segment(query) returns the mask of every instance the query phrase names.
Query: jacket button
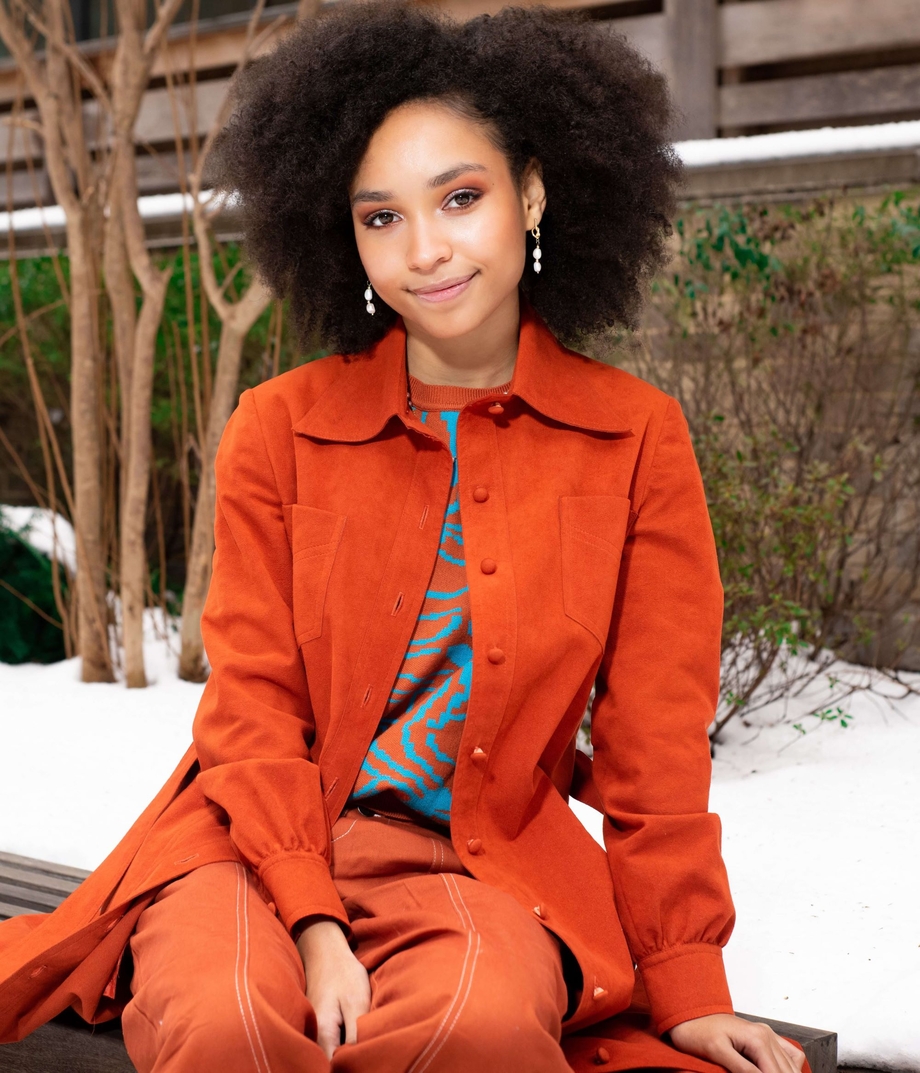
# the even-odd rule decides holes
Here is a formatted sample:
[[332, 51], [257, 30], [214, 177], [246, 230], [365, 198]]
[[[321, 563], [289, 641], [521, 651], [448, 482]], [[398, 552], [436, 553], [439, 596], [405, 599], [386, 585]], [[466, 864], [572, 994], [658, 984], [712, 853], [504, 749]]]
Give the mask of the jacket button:
[[600, 1065], [607, 1064], [610, 1060], [610, 1056], [609, 1051], [604, 1047], [602, 1046], [597, 1049], [593, 1060], [595, 1065]]
[[43, 964], [32, 970], [30, 974], [30, 978], [34, 978], [38, 976], [43, 972], [44, 972], [47, 966]]
[[481, 503], [487, 501], [489, 497], [489, 493], [487, 488], [480, 486], [474, 489], [472, 494], [474, 501]]
[[482, 841], [478, 838], [473, 838], [468, 841], [467, 845], [470, 853], [477, 855], [481, 853], [483, 848], [482, 845]]
[[501, 415], [504, 411], [504, 407], [500, 402], [495, 402], [488, 407], [488, 412], [494, 415]]
[[497, 647], [494, 647], [488, 651], [488, 661], [494, 664], [499, 664], [503, 663], [505, 659], [505, 655], [502, 649]]
[[483, 574], [491, 574], [495, 573], [497, 569], [497, 565], [496, 561], [490, 558], [486, 558], [481, 561], [480, 567]]
[[598, 985], [594, 987], [593, 992], [593, 999], [598, 1000], [604, 997], [607, 993], [606, 989]]
[[481, 747], [477, 746], [472, 750], [471, 757], [474, 762], [483, 763], [487, 758], [486, 752]]
[[545, 907], [541, 904], [534, 907], [533, 911], [537, 917], [544, 920], [547, 919], [548, 914]]

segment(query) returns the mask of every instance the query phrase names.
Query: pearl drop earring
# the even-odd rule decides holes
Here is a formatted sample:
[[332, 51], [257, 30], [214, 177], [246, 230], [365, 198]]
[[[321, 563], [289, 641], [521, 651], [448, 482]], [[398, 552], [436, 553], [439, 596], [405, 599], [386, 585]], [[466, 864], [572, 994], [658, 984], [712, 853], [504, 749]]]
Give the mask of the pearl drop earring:
[[535, 273], [539, 274], [541, 270], [541, 265], [542, 251], [540, 247], [540, 233], [539, 226], [535, 224], [531, 231], [536, 243], [533, 253], [534, 262], [533, 267]]
[[367, 281], [367, 286], [364, 295], [366, 302], [366, 310], [371, 315], [375, 315], [375, 306], [372, 300], [373, 298], [373, 291], [368, 279]]

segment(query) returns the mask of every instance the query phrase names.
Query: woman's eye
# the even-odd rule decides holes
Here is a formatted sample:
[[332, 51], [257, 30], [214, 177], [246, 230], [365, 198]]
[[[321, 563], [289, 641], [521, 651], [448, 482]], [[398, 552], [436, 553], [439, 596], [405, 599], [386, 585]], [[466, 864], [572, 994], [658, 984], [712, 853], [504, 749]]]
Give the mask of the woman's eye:
[[391, 222], [387, 217], [396, 218], [396, 214], [391, 210], [381, 210], [368, 217], [365, 221], [365, 225], [371, 227], [382, 227]]
[[464, 208], [473, 203], [481, 196], [480, 191], [470, 190], [464, 190], [453, 193], [448, 201], [448, 205], [460, 199], [457, 207]]

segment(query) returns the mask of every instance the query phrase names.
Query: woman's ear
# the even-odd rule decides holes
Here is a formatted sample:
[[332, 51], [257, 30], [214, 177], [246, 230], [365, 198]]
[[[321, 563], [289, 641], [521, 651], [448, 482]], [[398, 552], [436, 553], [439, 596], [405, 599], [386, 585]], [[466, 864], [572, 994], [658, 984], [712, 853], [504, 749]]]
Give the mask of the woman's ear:
[[522, 179], [522, 201], [528, 230], [539, 223], [545, 210], [546, 200], [546, 194], [543, 182], [541, 165], [536, 158], [531, 158], [526, 167]]

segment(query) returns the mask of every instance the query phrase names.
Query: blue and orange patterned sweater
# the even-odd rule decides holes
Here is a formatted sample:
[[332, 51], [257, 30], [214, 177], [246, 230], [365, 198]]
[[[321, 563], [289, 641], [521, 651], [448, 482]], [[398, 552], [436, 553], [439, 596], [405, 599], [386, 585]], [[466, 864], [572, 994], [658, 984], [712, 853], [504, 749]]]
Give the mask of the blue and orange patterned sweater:
[[438, 823], [449, 824], [452, 780], [472, 682], [472, 629], [460, 514], [459, 483], [456, 443], [458, 417], [463, 406], [479, 397], [510, 389], [510, 383], [496, 388], [467, 388], [426, 384], [410, 376], [411, 402], [424, 422], [448, 444], [454, 461], [450, 492], [441, 532], [438, 553], [419, 617], [376, 734], [352, 790], [350, 805], [395, 797], [399, 804]]

